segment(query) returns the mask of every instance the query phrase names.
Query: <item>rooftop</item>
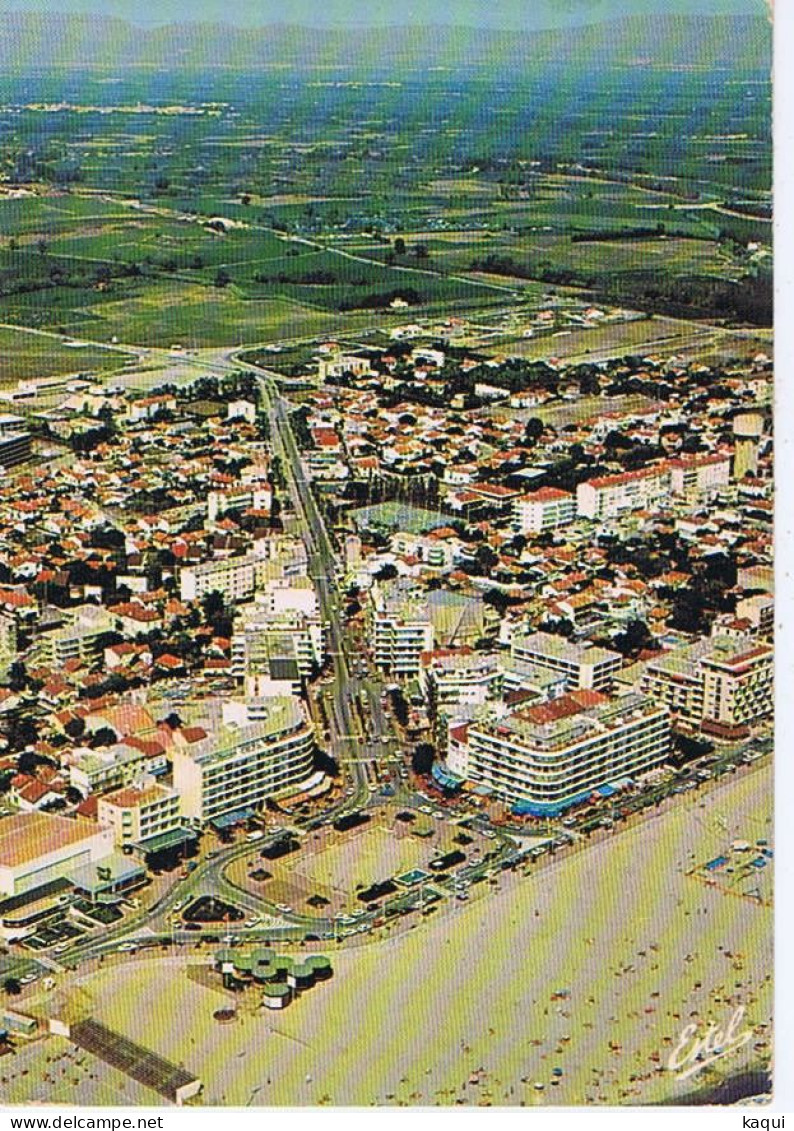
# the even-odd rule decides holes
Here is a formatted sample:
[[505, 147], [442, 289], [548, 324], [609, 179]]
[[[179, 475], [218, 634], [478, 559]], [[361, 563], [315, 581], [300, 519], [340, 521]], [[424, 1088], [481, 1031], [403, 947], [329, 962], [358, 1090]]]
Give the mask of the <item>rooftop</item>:
[[100, 830], [95, 825], [83, 820], [33, 812], [17, 814], [0, 820], [0, 867], [14, 868], [67, 848], [97, 835]]
[[619, 653], [601, 648], [588, 642], [577, 643], [551, 633], [539, 632], [515, 637], [513, 643], [514, 654], [520, 650], [533, 652], [540, 655], [565, 661], [574, 664], [622, 663], [622, 658]]

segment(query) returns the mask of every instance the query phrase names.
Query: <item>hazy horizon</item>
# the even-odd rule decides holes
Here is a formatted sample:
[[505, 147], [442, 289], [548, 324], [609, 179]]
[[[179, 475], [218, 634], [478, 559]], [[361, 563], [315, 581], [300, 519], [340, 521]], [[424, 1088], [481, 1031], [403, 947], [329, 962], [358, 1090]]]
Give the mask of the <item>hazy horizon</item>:
[[57, 0], [15, 0], [13, 4], [0, 3], [0, 15], [14, 14], [69, 15], [117, 18], [145, 29], [176, 23], [215, 23], [250, 28], [284, 24], [323, 28], [448, 25], [489, 29], [528, 30], [570, 27], [624, 17], [648, 15], [765, 16], [769, 10], [764, 0], [658, 0], [564, 0], [538, 0], [530, 6], [523, 0], [496, 0], [485, 7], [480, 0], [450, 0], [442, 6], [435, 0], [411, 0], [397, 11], [391, 0], [368, 0], [365, 13], [349, 0], [324, 0], [322, 6], [314, 0], [293, 0], [288, 11], [276, 0], [161, 0], [153, 12], [133, 0]]

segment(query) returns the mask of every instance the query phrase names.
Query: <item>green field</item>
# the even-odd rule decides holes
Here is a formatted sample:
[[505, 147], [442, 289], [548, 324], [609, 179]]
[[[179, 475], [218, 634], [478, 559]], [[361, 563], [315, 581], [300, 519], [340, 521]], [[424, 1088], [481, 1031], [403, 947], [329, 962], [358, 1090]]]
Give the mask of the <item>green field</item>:
[[110, 372], [120, 369], [124, 364], [128, 356], [118, 351], [88, 345], [76, 347], [65, 346], [57, 337], [29, 332], [11, 327], [0, 326], [0, 386], [15, 385], [18, 379], [75, 373]]
[[[675, 298], [674, 280], [685, 279], [696, 296], [706, 280], [740, 279], [748, 266], [740, 246], [720, 237], [725, 217], [705, 207], [687, 210], [673, 194], [592, 178], [549, 174], [536, 176], [523, 195], [482, 176], [428, 177], [416, 231], [404, 231], [405, 251], [396, 252], [398, 236], [352, 234], [290, 235], [271, 229], [275, 214], [264, 210], [264, 201], [246, 206], [231, 198], [205, 196], [200, 215], [183, 212], [175, 199], [140, 209], [122, 198], [41, 190], [24, 198], [0, 197], [0, 282], [7, 322], [147, 345], [167, 345], [184, 338], [196, 345], [231, 345], [269, 337], [292, 338], [367, 324], [395, 298], [406, 298], [415, 315], [469, 311], [502, 302], [513, 293], [541, 301], [544, 288], [572, 286], [612, 291], [629, 306], [634, 287], [648, 298], [658, 280], [666, 280], [661, 294]], [[273, 208], [293, 208], [297, 226], [332, 202], [288, 194], [273, 199]], [[409, 216], [411, 194], [397, 191], [393, 203]], [[217, 215], [244, 226], [215, 230], [209, 223]], [[428, 207], [439, 217], [436, 227], [426, 226]], [[361, 323], [347, 311], [369, 311]]]

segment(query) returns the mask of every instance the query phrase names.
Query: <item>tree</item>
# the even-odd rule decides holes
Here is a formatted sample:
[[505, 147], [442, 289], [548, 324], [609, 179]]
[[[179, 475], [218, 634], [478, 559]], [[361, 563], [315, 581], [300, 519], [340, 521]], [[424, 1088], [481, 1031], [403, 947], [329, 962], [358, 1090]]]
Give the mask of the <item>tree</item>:
[[543, 434], [545, 427], [543, 421], [536, 417], [532, 417], [527, 420], [525, 428], [525, 442], [534, 446]]
[[561, 618], [542, 622], [539, 627], [540, 631], [569, 638], [573, 635], [575, 628], [574, 624], [568, 618]]
[[65, 733], [71, 738], [78, 741], [83, 735], [85, 731], [85, 723], [83, 718], [79, 717], [71, 718], [65, 725], [64, 728]]
[[415, 748], [412, 755], [412, 768], [415, 773], [425, 775], [431, 772], [433, 763], [435, 758], [435, 750], [434, 746], [428, 743], [420, 743]]
[[8, 745], [11, 750], [22, 750], [17, 765], [20, 773], [33, 773], [37, 765], [41, 763], [40, 757], [31, 751], [23, 749], [36, 742], [38, 735], [37, 729], [33, 720], [27, 716], [17, 719], [12, 719], [9, 724], [7, 732]]
[[590, 370], [585, 372], [580, 376], [579, 383], [579, 390], [581, 395], [598, 395], [600, 392], [600, 383], [598, 375], [595, 370]]
[[322, 771], [329, 777], [336, 777], [339, 773], [339, 766], [336, 760], [329, 754], [319, 748], [315, 748], [313, 759], [313, 763], [315, 768]]
[[616, 636], [613, 641], [614, 647], [624, 656], [637, 656], [641, 651], [653, 647], [655, 643], [646, 623], [640, 619], [635, 619], [628, 622], [621, 633]]
[[390, 693], [391, 700], [395, 718], [401, 726], [405, 726], [408, 721], [408, 705], [402, 691], [398, 688]]
[[510, 604], [510, 599], [503, 591], [496, 589], [491, 589], [484, 593], [483, 600], [485, 603], [490, 605], [503, 615]]
[[224, 613], [225, 608], [223, 596], [218, 590], [212, 590], [203, 596], [201, 602], [205, 618], [208, 623], [211, 622]]
[[404, 238], [400, 237], [396, 237], [394, 244], [394, 250], [397, 255], [405, 255], [406, 251], [406, 246]]
[[8, 673], [8, 685], [11, 690], [17, 692], [21, 691], [26, 687], [27, 675], [25, 664], [21, 661], [16, 660], [10, 665]]
[[3, 987], [7, 995], [17, 995], [21, 993], [21, 982], [16, 978], [9, 976], [4, 980]]
[[398, 573], [396, 566], [392, 563], [386, 562], [377, 572], [374, 576], [378, 580], [391, 580], [397, 577]]
[[497, 553], [487, 544], [481, 544], [477, 549], [474, 556], [475, 560], [473, 565], [472, 570], [481, 575], [487, 576], [491, 573], [499, 561]]
[[231, 277], [226, 269], [220, 268], [215, 275], [214, 284], [216, 288], [223, 288], [229, 285], [231, 281]]
[[92, 745], [95, 748], [113, 745], [118, 740], [115, 733], [110, 727], [101, 727], [93, 734]]

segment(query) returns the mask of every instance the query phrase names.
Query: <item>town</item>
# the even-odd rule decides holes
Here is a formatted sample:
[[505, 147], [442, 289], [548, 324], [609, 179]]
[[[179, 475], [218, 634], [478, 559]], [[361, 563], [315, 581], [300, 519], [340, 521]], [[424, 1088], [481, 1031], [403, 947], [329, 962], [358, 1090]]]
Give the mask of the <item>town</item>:
[[772, 1057], [774, 881], [773, 762], [775, 634], [770, 31], [763, 15], [525, 11], [513, 28], [488, 20], [419, 27], [411, 10], [381, 26], [265, 24], [264, 0], [248, 22], [204, 23], [205, 0], [186, 24], [113, 17], [19, 11], [0, 16], [0, 296], [0, 1089], [6, 1105], [273, 1107], [718, 1105], [769, 1100]]
[[[236, 946], [246, 940], [309, 945], [392, 931], [476, 896], [479, 888], [628, 826], [677, 797], [753, 767], [771, 751], [774, 610], [771, 559], [771, 360], [764, 354], [719, 366], [658, 354], [571, 364], [483, 355], [456, 344], [461, 328], [454, 324], [446, 337], [429, 339], [419, 326], [392, 333], [382, 347], [324, 340], [303, 346], [304, 372], [286, 377], [241, 359], [225, 373], [193, 375], [200, 362], [185, 360], [185, 379], [140, 392], [87, 378], [33, 388], [33, 401], [10, 392], [2, 419], [2, 632], [0, 869], [6, 994], [29, 992], [58, 970], [153, 948]], [[737, 868], [730, 890], [764, 901], [757, 868]], [[336, 874], [300, 862], [315, 847], [340, 857]], [[380, 829], [398, 837], [400, 851], [386, 852]]]

